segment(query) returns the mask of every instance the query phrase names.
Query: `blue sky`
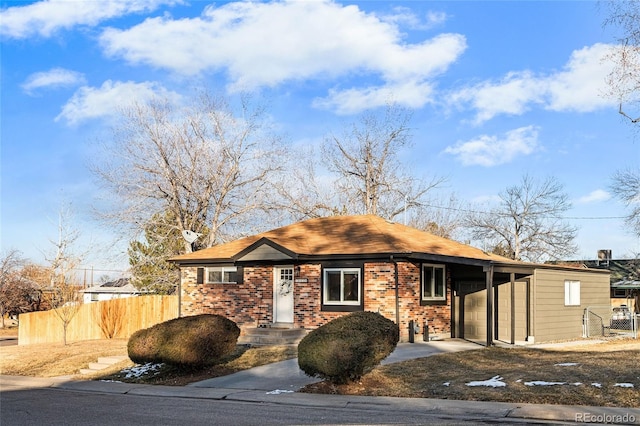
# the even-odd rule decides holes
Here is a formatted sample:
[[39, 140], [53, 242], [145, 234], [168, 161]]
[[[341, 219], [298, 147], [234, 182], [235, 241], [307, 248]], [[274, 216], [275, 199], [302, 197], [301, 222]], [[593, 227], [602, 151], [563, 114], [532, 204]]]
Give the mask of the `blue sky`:
[[54, 1], [0, 1], [2, 82], [1, 93], [1, 249], [16, 248], [35, 261], [41, 261], [56, 235], [56, 218], [62, 204], [71, 203], [84, 246], [92, 248], [85, 263], [101, 269], [122, 268], [122, 259], [112, 260], [127, 247], [112, 244], [111, 234], [91, 219], [98, 190], [87, 165], [96, 160], [96, 142], [106, 137], [118, 107], [160, 94], [178, 98], [191, 94], [196, 86], [207, 86], [235, 94], [249, 89], [269, 98], [274, 122], [292, 144], [318, 144], [329, 131], [338, 132], [367, 108], [381, 107], [389, 98], [413, 110], [413, 147], [401, 157], [418, 176], [446, 176], [442, 194], [453, 193], [463, 201], [491, 200], [526, 174], [541, 178], [556, 176], [564, 185], [574, 205], [567, 215], [579, 229], [577, 258], [594, 258], [598, 249], [611, 249], [617, 259], [640, 251], [640, 241], [625, 231], [622, 205], [610, 196], [610, 176], [619, 168], [640, 166], [638, 138], [617, 112], [616, 101], [607, 97], [604, 81], [611, 65], [602, 60], [615, 39], [602, 25], [604, 17], [596, 1], [486, 1], [334, 2], [328, 1], [220, 2], [168, 0]]

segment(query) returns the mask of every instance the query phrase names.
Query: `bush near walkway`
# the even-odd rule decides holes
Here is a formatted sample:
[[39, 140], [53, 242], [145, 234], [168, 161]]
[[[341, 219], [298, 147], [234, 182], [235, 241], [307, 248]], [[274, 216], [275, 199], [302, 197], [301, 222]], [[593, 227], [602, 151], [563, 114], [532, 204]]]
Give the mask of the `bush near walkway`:
[[128, 344], [128, 355], [132, 361], [139, 364], [152, 363], [164, 363], [172, 365], [194, 367], [215, 365], [223, 357], [231, 353], [235, 350], [240, 331], [236, 323], [220, 315], [202, 314], [198, 315], [173, 319], [136, 332], [130, 338]]
[[374, 312], [363, 311], [349, 314], [333, 320], [307, 334], [298, 345], [298, 363], [301, 369], [309, 376], [322, 378], [337, 384], [342, 384], [358, 379], [377, 366], [380, 362], [394, 351], [399, 339], [399, 328], [394, 322]]

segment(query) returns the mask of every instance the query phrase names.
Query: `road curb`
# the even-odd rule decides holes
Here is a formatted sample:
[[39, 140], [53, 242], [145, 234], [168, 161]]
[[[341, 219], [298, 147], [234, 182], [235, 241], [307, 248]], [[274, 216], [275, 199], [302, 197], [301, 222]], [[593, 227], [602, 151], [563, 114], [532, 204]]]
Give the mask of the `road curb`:
[[186, 386], [172, 386], [132, 384], [118, 382], [73, 380], [68, 377], [42, 378], [15, 376], [0, 376], [0, 390], [6, 390], [6, 386], [13, 386], [23, 388], [50, 388], [71, 391], [158, 397], [205, 399], [301, 406], [317, 408], [350, 408], [360, 410], [387, 411], [396, 411], [400, 413], [414, 413], [435, 414], [456, 417], [472, 417], [490, 419], [512, 419], [575, 423], [591, 423], [640, 425], [640, 408], [576, 406], [529, 404], [525, 403], [519, 404], [512, 403], [409, 398], [313, 394], [285, 391], [271, 391], [216, 388], [205, 388]]

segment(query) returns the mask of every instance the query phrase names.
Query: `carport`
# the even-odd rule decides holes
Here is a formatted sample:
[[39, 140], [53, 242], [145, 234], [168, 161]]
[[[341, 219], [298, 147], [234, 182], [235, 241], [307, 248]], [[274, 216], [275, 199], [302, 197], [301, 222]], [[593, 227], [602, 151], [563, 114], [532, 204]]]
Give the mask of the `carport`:
[[459, 337], [489, 346], [493, 345], [496, 340], [511, 344], [528, 340], [532, 328], [531, 299], [531, 280], [535, 267], [519, 264], [477, 263], [479, 264], [458, 265], [452, 266], [452, 285], [454, 292], [452, 304], [452, 333], [454, 337]]

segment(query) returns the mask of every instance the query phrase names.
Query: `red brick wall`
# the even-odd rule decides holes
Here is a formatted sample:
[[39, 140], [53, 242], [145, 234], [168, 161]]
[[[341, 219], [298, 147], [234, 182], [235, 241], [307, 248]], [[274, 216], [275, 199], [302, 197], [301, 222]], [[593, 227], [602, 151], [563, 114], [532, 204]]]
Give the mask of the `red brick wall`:
[[[182, 268], [182, 315], [193, 315], [203, 313], [219, 314], [232, 319], [241, 327], [254, 327], [272, 322], [273, 314], [273, 266], [260, 266], [256, 267], [244, 267], [244, 284], [196, 284], [197, 267]], [[398, 262], [400, 327], [402, 341], [408, 340], [408, 324], [411, 319], [420, 324], [420, 333], [425, 319], [429, 322], [430, 334], [438, 334], [448, 337], [450, 333], [451, 297], [450, 275], [447, 271], [447, 304], [420, 306], [420, 263]], [[321, 310], [321, 264], [316, 264], [300, 265], [300, 272], [294, 285], [294, 326], [313, 329], [333, 319], [346, 314], [345, 312], [325, 312]], [[365, 293], [364, 298], [365, 310], [376, 312], [391, 320], [396, 321], [396, 304], [394, 270], [394, 264], [389, 262], [365, 263], [364, 272]], [[418, 335], [415, 340], [421, 340], [422, 336]]]

